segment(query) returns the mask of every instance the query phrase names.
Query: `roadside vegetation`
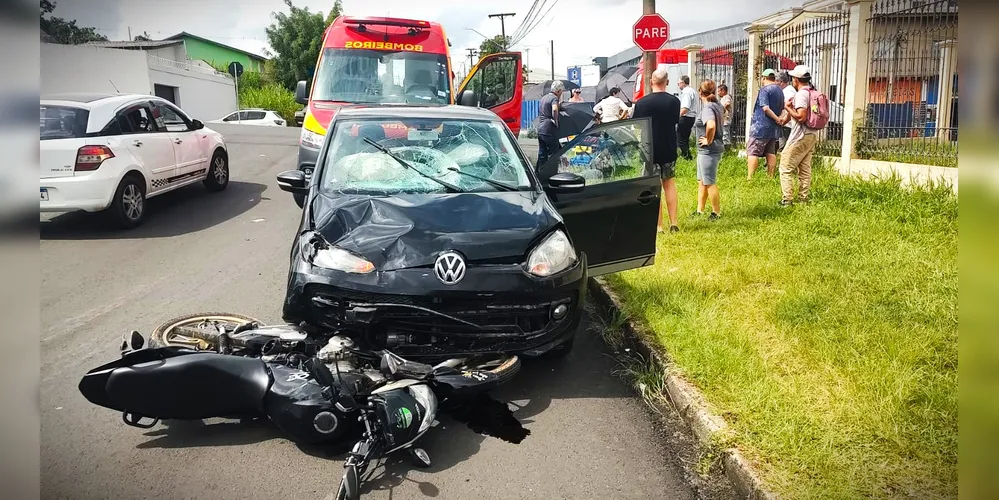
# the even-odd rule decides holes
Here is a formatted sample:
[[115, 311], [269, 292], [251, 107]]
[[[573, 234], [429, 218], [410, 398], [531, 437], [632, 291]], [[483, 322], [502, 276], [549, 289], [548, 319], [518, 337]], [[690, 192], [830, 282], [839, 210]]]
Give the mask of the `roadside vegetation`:
[[733, 442], [755, 463], [769, 489], [790, 498], [957, 497], [957, 199], [947, 186], [910, 190], [900, 187], [900, 179], [866, 181], [844, 178], [824, 168], [814, 171], [812, 203], [784, 209], [777, 206], [780, 185], [761, 170], [752, 182], [745, 181], [745, 159], [727, 155], [719, 171], [723, 217], [718, 223], [692, 217], [696, 187], [693, 161], [679, 160], [677, 174], [681, 203], [681, 233], [660, 235], [656, 265], [607, 277], [623, 301], [626, 315], [645, 324], [682, 374], [702, 390], [715, 412], [725, 418], [735, 433]]

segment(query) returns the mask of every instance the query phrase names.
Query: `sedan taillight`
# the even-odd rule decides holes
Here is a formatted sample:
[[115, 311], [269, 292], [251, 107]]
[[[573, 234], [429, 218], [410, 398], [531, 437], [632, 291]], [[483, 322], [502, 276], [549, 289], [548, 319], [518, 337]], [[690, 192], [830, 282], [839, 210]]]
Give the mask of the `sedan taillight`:
[[115, 156], [108, 146], [98, 145], [89, 145], [79, 148], [75, 165], [75, 171], [92, 171], [98, 169], [101, 164], [106, 160]]

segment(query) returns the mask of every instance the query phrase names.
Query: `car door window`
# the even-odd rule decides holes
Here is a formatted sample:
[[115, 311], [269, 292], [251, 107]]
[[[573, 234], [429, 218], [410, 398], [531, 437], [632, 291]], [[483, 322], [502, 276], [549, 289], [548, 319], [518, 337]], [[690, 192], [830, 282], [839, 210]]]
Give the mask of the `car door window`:
[[261, 120], [265, 118], [265, 113], [261, 111], [249, 111], [246, 120]]
[[249, 120], [249, 112], [247, 111], [243, 111], [239, 112], [239, 120], [241, 121], [245, 120]]
[[237, 120], [239, 112], [234, 112], [222, 119], [224, 120], [221, 121], [228, 122]]
[[157, 103], [154, 108], [154, 115], [156, 115], [158, 125], [168, 132], [185, 132], [191, 129], [190, 124], [185, 116], [173, 107], [163, 103]]
[[518, 84], [517, 77], [517, 65], [519, 59], [515, 56], [498, 56], [493, 60], [487, 61], [480, 66], [467, 83], [465, 88], [470, 92], [474, 92], [477, 106], [488, 108], [503, 104], [513, 99], [515, 89]]
[[153, 117], [152, 109], [145, 105], [137, 105], [126, 109], [118, 114], [118, 125], [120, 126], [122, 134], [142, 134], [160, 132], [157, 122]]
[[582, 176], [588, 185], [608, 183], [658, 175], [657, 167], [649, 160], [652, 152], [646, 150], [649, 133], [649, 120], [635, 119], [613, 122], [584, 132], [573, 139], [560, 153], [555, 160], [543, 166], [546, 171], [540, 173], [545, 179], [556, 173], [570, 172]]

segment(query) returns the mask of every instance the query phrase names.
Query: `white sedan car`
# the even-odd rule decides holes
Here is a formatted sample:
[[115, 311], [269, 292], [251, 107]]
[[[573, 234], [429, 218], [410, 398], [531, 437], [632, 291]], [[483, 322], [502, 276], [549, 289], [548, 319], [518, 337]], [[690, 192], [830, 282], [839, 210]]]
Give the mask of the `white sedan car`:
[[260, 109], [244, 109], [230, 114], [221, 119], [209, 121], [209, 123], [221, 123], [250, 125], [273, 126], [286, 126], [286, 121], [275, 111]]
[[40, 212], [64, 212], [78, 210], [92, 212], [105, 211], [116, 223], [125, 228], [137, 227], [145, 217], [145, 199], [200, 181], [211, 191], [221, 191], [227, 187], [230, 177], [227, 148], [223, 136], [206, 127], [163, 98], [148, 95], [96, 94], [64, 94], [40, 99]]

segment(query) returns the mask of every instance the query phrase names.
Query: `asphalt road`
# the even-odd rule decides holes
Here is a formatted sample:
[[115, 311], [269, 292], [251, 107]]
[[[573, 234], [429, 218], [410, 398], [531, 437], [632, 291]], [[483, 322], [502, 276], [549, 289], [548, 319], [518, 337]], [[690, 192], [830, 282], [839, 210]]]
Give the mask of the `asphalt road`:
[[[212, 194], [198, 184], [150, 201], [146, 224], [130, 233], [106, 229], [100, 217], [81, 213], [42, 217], [41, 448], [42, 498], [268, 498], [325, 499], [333, 496], [342, 471], [339, 460], [318, 449], [299, 448], [265, 423], [242, 424], [221, 420], [160, 424], [148, 431], [125, 426], [118, 414], [89, 404], [78, 392], [77, 383], [87, 370], [116, 358], [120, 333], [133, 329], [146, 333], [168, 318], [197, 311], [227, 311], [247, 314], [267, 322], [279, 322], [291, 240], [301, 214], [290, 195], [277, 189], [274, 175], [295, 165], [298, 129], [223, 127], [230, 146], [232, 181], [226, 192]], [[636, 498], [695, 499], [694, 479], [680, 464], [671, 441], [682, 433], [676, 428], [663, 428], [628, 387], [610, 373], [616, 366], [592, 331], [583, 330], [572, 355], [558, 363], [528, 363], [517, 377], [496, 394], [521, 406], [517, 413], [533, 434], [519, 446], [483, 437], [445, 419], [422, 442], [434, 462], [429, 470], [413, 469], [406, 460], [390, 462], [372, 482], [369, 498]]]

